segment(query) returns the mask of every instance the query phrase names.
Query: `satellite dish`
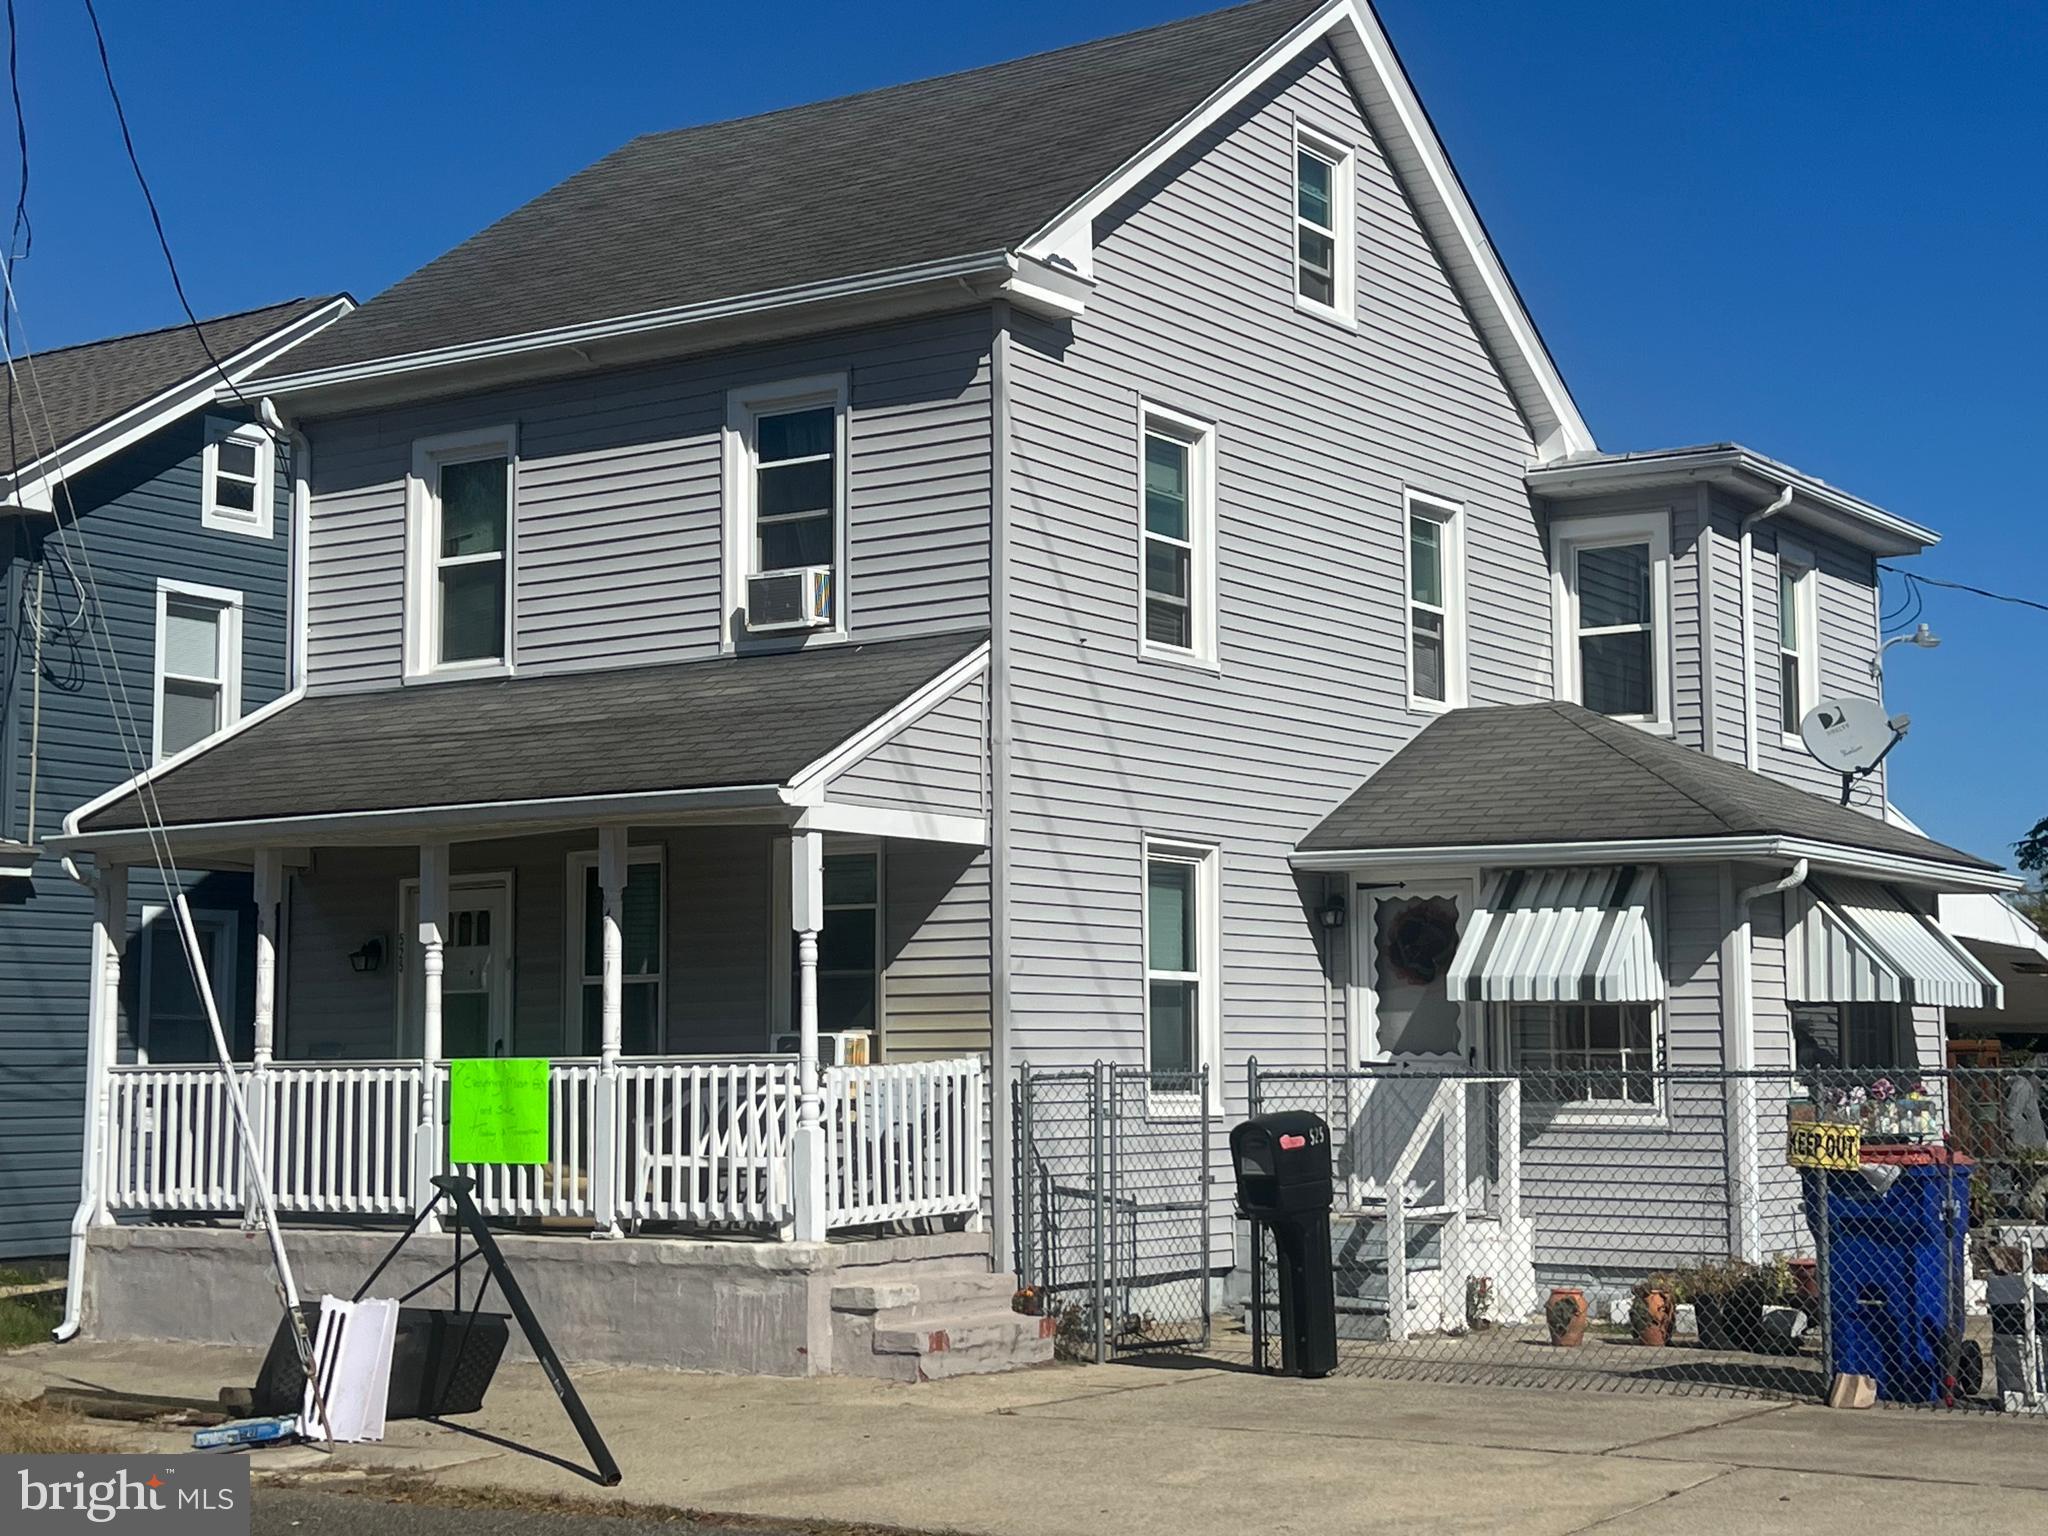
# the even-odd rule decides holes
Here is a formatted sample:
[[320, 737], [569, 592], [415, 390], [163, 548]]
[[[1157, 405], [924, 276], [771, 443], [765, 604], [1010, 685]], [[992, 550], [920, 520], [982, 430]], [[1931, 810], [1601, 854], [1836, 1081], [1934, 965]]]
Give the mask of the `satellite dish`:
[[1802, 718], [1799, 735], [1816, 760], [1845, 775], [1868, 772], [1885, 756], [1909, 723], [1903, 715], [1895, 723], [1878, 701], [1860, 697], [1824, 698]]

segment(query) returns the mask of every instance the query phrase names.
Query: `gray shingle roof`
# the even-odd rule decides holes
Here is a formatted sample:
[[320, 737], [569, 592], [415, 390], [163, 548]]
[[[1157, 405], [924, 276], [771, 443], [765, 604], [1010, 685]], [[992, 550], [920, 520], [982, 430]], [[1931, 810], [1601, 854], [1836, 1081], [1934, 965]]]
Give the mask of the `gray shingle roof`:
[[1875, 851], [1994, 869], [1984, 860], [1573, 704], [1550, 702], [1531, 705], [1457, 710], [1433, 721], [1299, 843], [1302, 852], [1638, 839], [1683, 839], [1773, 835], [1808, 838]]
[[[985, 630], [921, 638], [596, 672], [308, 696], [161, 776], [152, 788], [166, 825], [784, 783], [984, 643]], [[143, 825], [137, 797], [131, 793], [80, 822], [83, 833], [131, 830]]]
[[993, 66], [752, 117], [640, 137], [415, 272], [266, 371], [273, 377], [1011, 249], [1037, 231], [1187, 115], [1316, 7], [1320, 0], [1253, 0], [1252, 4]]
[[[27, 364], [16, 363], [22, 386], [19, 399], [11, 379], [0, 377], [8, 414], [6, 442], [0, 444], [0, 475], [9, 475], [53, 447], [66, 444], [165, 391], [213, 369], [190, 326], [182, 325], [110, 338], [35, 354], [32, 377]], [[297, 299], [201, 321], [207, 344], [222, 362], [326, 304], [337, 295]]]

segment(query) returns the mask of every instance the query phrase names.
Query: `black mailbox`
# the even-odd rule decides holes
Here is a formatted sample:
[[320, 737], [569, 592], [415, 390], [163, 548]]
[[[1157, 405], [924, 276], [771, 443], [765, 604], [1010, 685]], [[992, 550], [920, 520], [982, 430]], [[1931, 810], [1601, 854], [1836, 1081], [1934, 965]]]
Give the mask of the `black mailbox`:
[[1248, 1217], [1329, 1210], [1334, 1202], [1329, 1129], [1322, 1117], [1302, 1110], [1259, 1115], [1233, 1128], [1230, 1137], [1240, 1208]]
[[[1230, 1139], [1240, 1209], [1246, 1218], [1271, 1233], [1278, 1274], [1278, 1312], [1282, 1372], [1310, 1377], [1327, 1376], [1337, 1364], [1330, 1216], [1334, 1196], [1330, 1134], [1327, 1122], [1313, 1112], [1295, 1111], [1258, 1115], [1232, 1128]], [[1253, 1298], [1254, 1333], [1262, 1338], [1266, 1304], [1262, 1279]], [[1260, 1256], [1254, 1273], [1263, 1273], [1263, 1237], [1254, 1236]]]

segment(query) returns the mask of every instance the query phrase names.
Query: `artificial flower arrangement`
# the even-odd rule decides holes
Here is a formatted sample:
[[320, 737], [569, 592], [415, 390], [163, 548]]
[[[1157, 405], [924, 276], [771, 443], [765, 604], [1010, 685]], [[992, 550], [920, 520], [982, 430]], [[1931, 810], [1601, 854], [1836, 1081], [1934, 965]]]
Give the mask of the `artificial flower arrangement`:
[[1940, 1137], [1942, 1124], [1939, 1102], [1930, 1094], [1924, 1081], [1913, 1081], [1903, 1086], [1888, 1077], [1879, 1077], [1867, 1085], [1849, 1086], [1827, 1095], [1824, 1118], [1831, 1122], [1860, 1124], [1865, 1135], [1873, 1138], [1899, 1140], [1930, 1140]]

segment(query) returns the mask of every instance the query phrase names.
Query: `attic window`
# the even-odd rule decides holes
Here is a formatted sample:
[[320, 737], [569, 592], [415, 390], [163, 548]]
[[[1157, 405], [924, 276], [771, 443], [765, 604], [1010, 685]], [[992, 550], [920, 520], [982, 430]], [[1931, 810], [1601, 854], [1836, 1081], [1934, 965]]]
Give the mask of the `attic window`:
[[202, 526], [208, 529], [265, 538], [272, 536], [274, 445], [268, 432], [261, 425], [220, 418], [208, 418], [205, 423], [205, 444], [202, 463]]
[[1295, 279], [1298, 306], [1349, 322], [1353, 314], [1352, 153], [1333, 139], [1298, 126], [1295, 153]]

